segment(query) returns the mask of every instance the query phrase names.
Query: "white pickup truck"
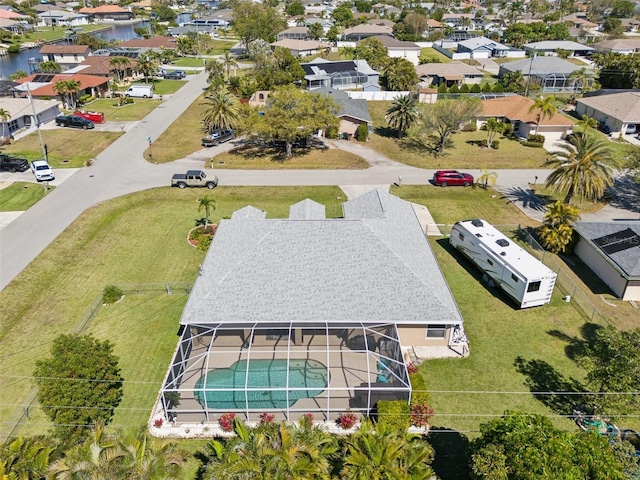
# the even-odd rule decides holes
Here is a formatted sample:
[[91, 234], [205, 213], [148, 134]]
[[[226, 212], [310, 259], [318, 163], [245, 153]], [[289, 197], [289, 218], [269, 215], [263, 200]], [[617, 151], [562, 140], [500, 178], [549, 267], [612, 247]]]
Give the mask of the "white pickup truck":
[[206, 173], [200, 170], [189, 170], [184, 174], [174, 174], [171, 181], [171, 186], [180, 188], [193, 187], [206, 187], [213, 190], [218, 184], [218, 176], [211, 177], [207, 177]]

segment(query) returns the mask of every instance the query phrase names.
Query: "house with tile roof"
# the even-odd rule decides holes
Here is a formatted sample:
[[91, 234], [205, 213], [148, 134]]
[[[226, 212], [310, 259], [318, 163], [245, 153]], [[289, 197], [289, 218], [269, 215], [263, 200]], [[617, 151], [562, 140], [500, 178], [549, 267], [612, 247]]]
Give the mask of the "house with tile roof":
[[575, 222], [574, 231], [578, 234], [579, 238], [573, 252], [610, 288], [616, 296], [623, 300], [640, 301], [640, 221], [614, 222]]
[[90, 19], [98, 21], [103, 20], [129, 20], [133, 18], [133, 14], [130, 10], [114, 5], [102, 5], [97, 7], [84, 7], [79, 9], [77, 13], [88, 15]]
[[526, 81], [533, 82], [539, 86], [542, 92], [557, 93], [565, 92], [570, 93], [574, 93], [579, 87], [579, 80], [571, 77], [572, 73], [585, 67], [588, 71], [595, 73], [590, 67], [585, 66], [581, 66], [555, 56], [535, 56], [525, 59], [501, 64], [498, 75], [501, 79], [506, 73], [520, 71], [523, 75]]
[[76, 73], [42, 74], [31, 74], [15, 81], [20, 84], [14, 88], [18, 92], [22, 92], [22, 96], [26, 98], [28, 89], [34, 98], [43, 97], [50, 98], [54, 98], [58, 97], [58, 92], [54, 89], [54, 85], [58, 82], [63, 81], [78, 81], [80, 85], [79, 97], [86, 94], [93, 96], [103, 96], [109, 89], [109, 84], [110, 78]]
[[640, 132], [640, 90], [636, 91], [627, 91], [619, 93], [610, 93], [598, 91], [596, 92], [589, 92], [589, 96], [584, 97], [576, 100], [576, 112], [579, 116], [586, 115], [594, 118], [602, 125], [608, 128], [613, 137], [625, 136], [629, 126], [635, 126], [631, 130], [635, 133]]
[[421, 81], [424, 86], [438, 86], [444, 83], [448, 88], [455, 84], [459, 86], [465, 84], [471, 85], [481, 83], [484, 77], [484, 73], [473, 66], [457, 61], [445, 63], [431, 63], [421, 64], [416, 66], [416, 72]]
[[233, 412], [244, 421], [257, 422], [263, 412], [272, 413], [276, 420], [298, 421], [305, 413], [312, 413], [316, 422], [334, 422], [345, 409], [364, 415], [371, 414], [379, 399], [409, 401], [411, 390], [405, 359], [412, 352], [421, 352], [426, 356], [463, 356], [469, 353], [463, 326], [463, 319], [411, 204], [382, 190], [375, 190], [343, 203], [343, 218], [326, 218], [325, 206], [308, 199], [291, 206], [288, 218], [268, 219], [263, 211], [250, 206], [234, 212], [229, 220], [221, 220], [180, 318], [180, 337], [159, 396], [157, 414], [176, 425], [193, 424], [217, 425], [219, 414]]
[[381, 25], [374, 25], [366, 23], [363, 23], [350, 28], [345, 29], [342, 37], [344, 41], [355, 41], [355, 42], [374, 36], [380, 36], [382, 35], [392, 37], [393, 35], [393, 31], [392, 27]]
[[[528, 138], [529, 134], [538, 133], [545, 136], [547, 140], [562, 140], [572, 131], [572, 127], [576, 122], [556, 112], [552, 117], [538, 118], [538, 110], [529, 111], [535, 102], [520, 95], [508, 96], [482, 100], [482, 112], [477, 118], [479, 127], [483, 125], [487, 119], [492, 117], [514, 125], [514, 134], [522, 138]], [[539, 119], [539, 127], [536, 126]]]
[[[414, 65], [418, 65], [421, 48], [416, 43], [405, 41], [401, 41], [386, 35], [377, 35], [368, 38], [374, 38], [381, 42], [383, 46], [387, 49], [387, 55], [391, 58], [404, 58]], [[356, 44], [359, 45], [360, 41]]]
[[39, 51], [43, 61], [53, 61], [59, 64], [64, 69], [70, 68], [78, 65], [88, 57], [92, 52], [90, 47], [86, 45], [60, 44], [46, 44], [41, 47]]
[[[133, 78], [138, 61], [132, 58], [127, 58], [129, 64], [125, 65], [118, 65], [118, 69], [109, 62], [115, 57], [111, 56], [105, 56], [91, 55], [77, 66], [64, 72], [67, 73], [79, 73], [87, 75], [93, 75], [112, 78], [119, 80], [121, 73], [124, 78]], [[122, 72], [118, 71], [120, 70], [125, 70]]]
[[350, 136], [354, 135], [359, 125], [363, 124], [367, 125], [369, 131], [373, 131], [373, 125], [371, 117], [368, 110], [367, 101], [363, 99], [352, 99], [346, 92], [327, 87], [314, 90], [313, 93], [317, 93], [331, 98], [339, 105], [340, 109], [337, 115], [340, 119], [339, 134]]

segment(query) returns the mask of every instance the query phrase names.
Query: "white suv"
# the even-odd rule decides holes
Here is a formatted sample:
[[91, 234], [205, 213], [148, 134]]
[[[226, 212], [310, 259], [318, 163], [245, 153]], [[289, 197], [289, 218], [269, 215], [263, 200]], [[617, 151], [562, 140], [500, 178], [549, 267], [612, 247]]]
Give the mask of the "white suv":
[[45, 160], [37, 160], [31, 162], [31, 169], [35, 176], [38, 182], [45, 181], [51, 181], [55, 180], [55, 176], [53, 171], [49, 165]]

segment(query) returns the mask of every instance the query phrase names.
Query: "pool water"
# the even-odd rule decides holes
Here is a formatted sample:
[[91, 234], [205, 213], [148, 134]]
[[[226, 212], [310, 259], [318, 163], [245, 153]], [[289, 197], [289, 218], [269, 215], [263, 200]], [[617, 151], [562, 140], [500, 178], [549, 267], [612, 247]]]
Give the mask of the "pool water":
[[[214, 369], [206, 373], [196, 382], [194, 395], [196, 399], [204, 408], [217, 409], [245, 409], [248, 401], [248, 409], [289, 408], [299, 399], [316, 397], [328, 386], [327, 370], [325, 365], [318, 361], [307, 359], [290, 359], [287, 371], [287, 359], [273, 359], [271, 360], [250, 360], [247, 372], [247, 360], [236, 361], [230, 368]], [[287, 375], [289, 382], [289, 388], [300, 388], [300, 390], [290, 390], [287, 400]], [[244, 391], [245, 385], [255, 390]], [[208, 389], [226, 389], [219, 391], [213, 391]], [[274, 390], [265, 390], [267, 387]]]

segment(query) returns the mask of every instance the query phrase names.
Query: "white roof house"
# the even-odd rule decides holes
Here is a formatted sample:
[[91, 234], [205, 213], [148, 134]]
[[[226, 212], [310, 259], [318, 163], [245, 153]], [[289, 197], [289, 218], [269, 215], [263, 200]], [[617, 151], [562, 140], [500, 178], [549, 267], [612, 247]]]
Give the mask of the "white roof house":
[[525, 57], [525, 52], [508, 46], [482, 36], [479, 36], [458, 42], [457, 51], [460, 52], [468, 52], [471, 54], [471, 58], [484, 58]]
[[[464, 338], [463, 320], [411, 204], [378, 189], [343, 204], [343, 218], [325, 218], [324, 206], [307, 199], [291, 207], [288, 219], [267, 219], [265, 212], [249, 206], [235, 212], [229, 220], [221, 220], [181, 317], [182, 336], [160, 395], [166, 418], [189, 422], [214, 422], [220, 412], [236, 411], [252, 422], [263, 412], [273, 412], [278, 419], [296, 420], [308, 411], [319, 419], [332, 420], [347, 407], [367, 415], [380, 398], [409, 400], [410, 387], [402, 350], [403, 346], [418, 345], [427, 348], [447, 348]], [[272, 371], [282, 369], [290, 376], [304, 364], [302, 385], [278, 381]], [[180, 393], [180, 406], [171, 405], [171, 392]]]

